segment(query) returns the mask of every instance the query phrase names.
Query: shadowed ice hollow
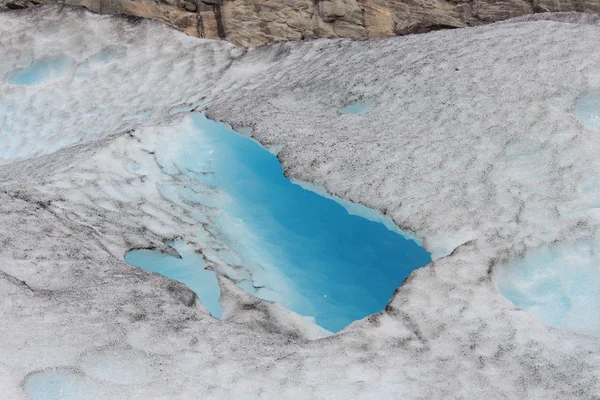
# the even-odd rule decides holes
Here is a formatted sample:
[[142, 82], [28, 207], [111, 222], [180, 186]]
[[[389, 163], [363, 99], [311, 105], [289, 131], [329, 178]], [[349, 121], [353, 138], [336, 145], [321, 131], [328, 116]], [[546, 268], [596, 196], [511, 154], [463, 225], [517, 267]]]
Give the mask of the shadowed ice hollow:
[[369, 105], [367, 101], [356, 101], [345, 106], [338, 111], [343, 114], [360, 114], [365, 111], [368, 107]]
[[[250, 271], [252, 278], [236, 282], [240, 287], [257, 297], [278, 302], [301, 315], [315, 318], [317, 324], [330, 331], [339, 331], [354, 321], [382, 310], [389, 301], [394, 291], [413, 270], [428, 263], [431, 257], [422, 247], [386, 224], [357, 215], [360, 207], [356, 206], [349, 211], [340, 203], [293, 183], [285, 177], [277, 158], [257, 143], [195, 113], [189, 120], [188, 128], [177, 137], [176, 142], [159, 143], [155, 155], [164, 173], [171, 175], [184, 173], [196, 184], [162, 190], [166, 196], [175, 191], [188, 202], [201, 205], [211, 210], [209, 219], [216, 225], [213, 234], [221, 236], [226, 244], [240, 257], [242, 266]], [[130, 251], [125, 258], [130, 264], [171, 277], [186, 284], [197, 293], [200, 299], [215, 317], [219, 317], [218, 286], [213, 272], [205, 270], [202, 260], [196, 255], [185, 251], [183, 243], [174, 244], [183, 259], [147, 250]]]
[[13, 74], [10, 80], [10, 83], [20, 86], [32, 86], [45, 84], [62, 78], [68, 74], [72, 63], [68, 58], [62, 57], [54, 57], [41, 60], [35, 61], [28, 67], [17, 71]]
[[496, 272], [495, 278], [501, 293], [518, 307], [528, 312], [545, 324], [558, 328], [587, 333], [600, 333], [600, 275], [597, 266], [600, 262], [600, 255], [597, 248], [580, 244], [536, 251], [523, 258], [511, 261], [507, 268]]
[[600, 130], [600, 90], [583, 95], [577, 99], [577, 101], [575, 113], [578, 120], [586, 127], [593, 130]]
[[75, 369], [67, 368], [54, 368], [32, 373], [26, 379], [24, 383], [24, 388], [27, 394], [34, 400], [85, 400], [103, 399], [106, 394], [102, 387], [84, 374]]

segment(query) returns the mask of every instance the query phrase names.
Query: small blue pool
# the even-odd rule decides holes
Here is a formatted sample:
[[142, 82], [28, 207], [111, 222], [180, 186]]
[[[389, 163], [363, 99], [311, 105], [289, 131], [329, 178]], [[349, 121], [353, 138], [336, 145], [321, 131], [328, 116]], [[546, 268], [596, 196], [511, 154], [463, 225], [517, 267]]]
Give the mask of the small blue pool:
[[10, 78], [10, 83], [20, 86], [34, 86], [43, 84], [66, 76], [69, 72], [72, 63], [69, 59], [60, 57], [56, 57], [34, 61], [29, 67], [15, 71]]
[[130, 264], [146, 270], [160, 274], [184, 283], [197, 294], [199, 299], [214, 317], [221, 318], [221, 307], [219, 301], [220, 291], [215, 272], [205, 269], [205, 265], [199, 255], [195, 254], [186, 244], [180, 241], [175, 241], [170, 245], [179, 253], [180, 258], [175, 256], [151, 250], [144, 249], [131, 251], [126, 254], [125, 260]]
[[[201, 185], [218, 189], [219, 196], [210, 197], [200, 190], [182, 186], [180, 193], [187, 200], [219, 209], [218, 216], [210, 217], [212, 225], [240, 257], [243, 265], [252, 273], [252, 280], [238, 282], [239, 286], [256, 296], [279, 302], [299, 314], [314, 318], [317, 324], [335, 333], [354, 321], [382, 310], [389, 301], [394, 291], [412, 271], [431, 262], [430, 254], [416, 242], [383, 224], [350, 213], [340, 203], [295, 184], [285, 177], [278, 159], [254, 141], [198, 114], [191, 114], [188, 132], [182, 132], [177, 144], [179, 151], [173, 151], [174, 143], [157, 146], [156, 158], [172, 165]], [[217, 282], [211, 272], [205, 270], [200, 259], [179, 250], [182, 259], [151, 252], [130, 252], [126, 260], [136, 266], [166, 275], [185, 283], [213, 306], [208, 306], [215, 316], [220, 312], [214, 301], [215, 289], [206, 289]]]
[[369, 106], [368, 101], [364, 100], [360, 100], [362, 101], [357, 101], [349, 104], [340, 109], [340, 113], [345, 114], [360, 114], [364, 112], [368, 107]]

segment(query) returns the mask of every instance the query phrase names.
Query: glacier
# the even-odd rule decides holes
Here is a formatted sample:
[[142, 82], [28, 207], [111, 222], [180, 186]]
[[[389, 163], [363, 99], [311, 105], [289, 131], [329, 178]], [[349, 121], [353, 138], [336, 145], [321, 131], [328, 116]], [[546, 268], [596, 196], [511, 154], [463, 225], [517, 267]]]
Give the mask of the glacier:
[[[591, 19], [548, 15], [544, 21], [522, 19], [473, 28], [370, 41], [322, 40], [274, 44], [243, 49], [224, 42], [195, 39], [154, 22], [93, 14], [63, 5], [0, 13], [0, 294], [0, 387], [6, 399], [93, 398], [131, 399], [256, 398], [272, 399], [511, 398], [596, 399], [600, 394], [597, 298], [598, 182], [599, 177], [596, 98], [600, 81], [599, 27]], [[203, 208], [168, 189], [187, 185], [189, 176], [171, 171], [164, 140], [172, 138], [194, 110], [250, 136], [277, 155], [287, 177], [321, 187], [332, 196], [377, 210], [415, 238], [432, 254], [432, 262], [408, 275], [385, 308], [326, 338], [321, 328], [279, 304], [252, 296], [234, 283], [250, 278], [240, 259], [208, 226]], [[170, 243], [185, 243], [217, 277], [222, 318], [214, 318], [191, 289], [179, 282], [129, 266], [123, 256], [132, 249], [148, 249], [177, 256]], [[340, 111], [366, 99], [369, 105], [355, 114]]]
[[[182, 119], [181, 124], [170, 126], [170, 136], [164, 130], [156, 140], [154, 160], [132, 159], [135, 174], [156, 183], [161, 180], [150, 173], [156, 162], [162, 172], [172, 176], [181, 175], [177, 182], [160, 186], [160, 194], [184, 209], [193, 207], [191, 214], [202, 226], [202, 237], [210, 236], [219, 240], [222, 254], [227, 250], [235, 259], [229, 263], [235, 263], [247, 271], [245, 276], [235, 273], [237, 285], [255, 296], [280, 303], [295, 312], [315, 320], [318, 325], [332, 332], [340, 331], [352, 322], [383, 309], [398, 286], [415, 269], [423, 266], [431, 260], [427, 252], [397, 229], [390, 229], [377, 217], [374, 222], [349, 212], [346, 204], [338, 204], [333, 198], [320, 195], [285, 178], [277, 158], [255, 142], [207, 119], [200, 113]], [[174, 247], [183, 259], [144, 250], [127, 253], [125, 260], [131, 264], [182, 281], [196, 292], [204, 305], [203, 293], [207, 294], [212, 316], [219, 317], [218, 291], [207, 286], [218, 287], [215, 277], [202, 266], [204, 262], [176, 241]], [[146, 135], [138, 139], [143, 143], [150, 139]], [[224, 275], [230, 276], [227, 271], [220, 271]], [[358, 204], [351, 207], [356, 211]]]

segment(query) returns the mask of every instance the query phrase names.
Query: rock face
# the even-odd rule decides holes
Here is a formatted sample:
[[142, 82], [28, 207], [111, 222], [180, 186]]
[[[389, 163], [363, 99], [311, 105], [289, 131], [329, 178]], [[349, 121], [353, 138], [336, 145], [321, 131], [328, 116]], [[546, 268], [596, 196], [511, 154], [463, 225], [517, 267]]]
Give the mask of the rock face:
[[95, 12], [131, 15], [159, 20], [190, 35], [213, 39], [226, 39], [241, 46], [258, 45], [273, 41], [339, 37], [358, 39], [374, 38], [425, 32], [438, 29], [472, 26], [534, 13], [574, 11], [600, 13], [600, 0], [280, 0], [276, 1], [270, 0], [0, 0], [0, 10], [26, 8], [39, 4], [60, 3], [84, 7]]
[[63, 3], [68, 5], [85, 7], [93, 12], [111, 14], [122, 14], [139, 17], [155, 19], [163, 22], [192, 36], [201, 36], [201, 32], [199, 32], [198, 15], [195, 11], [197, 4], [193, 1], [190, 2], [182, 0], [167, 0], [163, 2], [124, 0], [0, 0], [0, 10], [5, 9], [21, 9], [43, 4]]

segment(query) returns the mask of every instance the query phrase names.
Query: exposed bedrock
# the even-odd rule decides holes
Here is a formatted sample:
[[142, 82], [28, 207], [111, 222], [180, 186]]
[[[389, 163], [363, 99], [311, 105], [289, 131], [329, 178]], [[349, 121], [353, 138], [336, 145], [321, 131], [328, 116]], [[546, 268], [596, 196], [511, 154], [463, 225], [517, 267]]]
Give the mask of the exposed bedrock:
[[97, 13], [122, 14], [159, 20], [190, 35], [214, 39], [226, 39], [238, 45], [258, 45], [273, 41], [319, 38], [343, 38], [364, 39], [426, 32], [432, 30], [473, 26], [535, 13], [554, 12], [579, 12], [598, 13], [600, 9], [600, 0], [385, 0], [280, 0], [276, 1], [260, 0], [0, 0], [0, 10], [22, 9], [41, 4], [60, 3], [84, 7]]

